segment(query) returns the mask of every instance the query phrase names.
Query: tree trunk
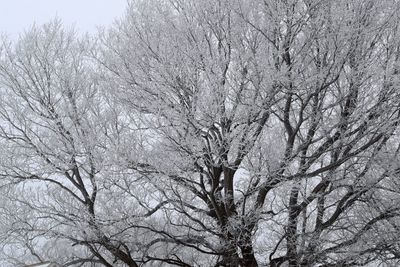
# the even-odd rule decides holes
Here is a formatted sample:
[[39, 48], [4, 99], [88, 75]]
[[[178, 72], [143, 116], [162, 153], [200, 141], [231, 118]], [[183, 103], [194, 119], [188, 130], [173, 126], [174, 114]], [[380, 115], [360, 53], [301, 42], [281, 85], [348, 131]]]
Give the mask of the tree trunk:
[[258, 264], [254, 255], [252, 244], [247, 245], [241, 247], [243, 257], [241, 261], [241, 266], [244, 267], [257, 267], [258, 265]]
[[216, 266], [233, 267], [239, 267], [239, 258], [236, 251], [234, 247], [231, 247], [223, 256], [223, 261]]
[[292, 188], [289, 203], [289, 215], [287, 229], [286, 237], [287, 243], [287, 255], [289, 263], [289, 267], [298, 267], [297, 246], [297, 219], [298, 215], [297, 208], [297, 204], [299, 191], [299, 187], [296, 183]]

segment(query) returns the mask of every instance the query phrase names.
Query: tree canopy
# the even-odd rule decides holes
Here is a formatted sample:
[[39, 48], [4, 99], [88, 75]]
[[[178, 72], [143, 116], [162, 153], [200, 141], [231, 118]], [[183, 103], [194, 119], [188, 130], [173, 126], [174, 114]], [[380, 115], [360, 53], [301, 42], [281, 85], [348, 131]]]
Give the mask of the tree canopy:
[[36, 262], [52, 261], [67, 266], [309, 266], [360, 266], [385, 264], [392, 266], [400, 263], [400, 156], [400, 88], [399, 71], [400, 61], [399, 2], [395, 0], [216, 0], [137, 0], [129, 2], [125, 16], [111, 27], [91, 36], [80, 36], [57, 20], [25, 32], [16, 43], [2, 39], [0, 54], [0, 239], [2, 264], [13, 266]]

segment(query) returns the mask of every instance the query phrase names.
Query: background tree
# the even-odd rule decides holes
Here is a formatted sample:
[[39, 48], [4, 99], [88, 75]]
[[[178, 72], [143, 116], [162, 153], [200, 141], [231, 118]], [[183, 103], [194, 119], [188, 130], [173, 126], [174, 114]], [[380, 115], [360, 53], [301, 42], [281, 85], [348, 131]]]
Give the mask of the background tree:
[[133, 129], [134, 124], [115, 103], [112, 95], [104, 91], [101, 73], [93, 60], [89, 57], [93, 48], [89, 38], [80, 38], [71, 30], [64, 30], [58, 20], [40, 27], [34, 27], [13, 44], [3, 42], [0, 63], [1, 100], [0, 115], [0, 136], [2, 151], [0, 170], [3, 197], [1, 207], [2, 237], [3, 255], [14, 264], [22, 265], [34, 261], [54, 260], [65, 266], [137, 266], [142, 257], [141, 246], [148, 237], [145, 232], [137, 233], [135, 225], [139, 225], [157, 210], [157, 202], [148, 203], [152, 189], [143, 182], [138, 180], [127, 170], [124, 155], [129, 151], [133, 156], [140, 144]]

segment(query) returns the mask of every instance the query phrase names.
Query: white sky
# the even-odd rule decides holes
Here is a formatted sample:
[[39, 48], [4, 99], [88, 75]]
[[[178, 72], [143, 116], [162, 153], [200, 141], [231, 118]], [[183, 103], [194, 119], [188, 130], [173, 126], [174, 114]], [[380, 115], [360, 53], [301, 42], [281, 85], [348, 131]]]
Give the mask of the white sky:
[[28, 29], [33, 23], [42, 24], [47, 22], [56, 16], [62, 20], [65, 26], [74, 25], [76, 29], [82, 32], [94, 32], [97, 25], [105, 26], [111, 24], [114, 19], [123, 15], [126, 5], [126, 0], [0, 0], [0, 32], [8, 35], [13, 38], [17, 37], [24, 29]]

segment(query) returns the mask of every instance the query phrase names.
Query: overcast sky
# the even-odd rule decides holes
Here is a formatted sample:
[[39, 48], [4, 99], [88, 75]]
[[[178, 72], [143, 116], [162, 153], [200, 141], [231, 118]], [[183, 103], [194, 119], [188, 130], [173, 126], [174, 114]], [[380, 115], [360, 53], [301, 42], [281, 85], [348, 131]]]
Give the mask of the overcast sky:
[[96, 30], [96, 25], [107, 25], [111, 24], [115, 17], [119, 17], [123, 14], [126, 6], [126, 0], [0, 0], [0, 32], [9, 34], [13, 38], [17, 37], [23, 30], [29, 28], [33, 23], [42, 24], [57, 16], [63, 21], [65, 25], [70, 25], [74, 24], [77, 30], [93, 32]]

